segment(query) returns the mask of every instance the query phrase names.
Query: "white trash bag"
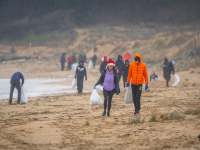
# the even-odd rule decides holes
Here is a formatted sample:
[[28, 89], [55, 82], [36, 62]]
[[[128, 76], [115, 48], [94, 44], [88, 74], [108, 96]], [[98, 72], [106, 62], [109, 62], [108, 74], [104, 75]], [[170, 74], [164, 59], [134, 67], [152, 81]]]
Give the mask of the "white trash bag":
[[88, 69], [91, 70], [92, 70], [92, 61], [90, 60], [88, 65]]
[[128, 88], [127, 86], [127, 90], [125, 95], [124, 102], [125, 104], [132, 103], [133, 103], [132, 90], [133, 89], [129, 86]]
[[75, 63], [71, 65], [71, 69], [72, 71], [76, 71], [76, 69], [78, 65], [78, 63]]
[[174, 74], [175, 82], [173, 85], [174, 87], [177, 86], [180, 81], [180, 79], [178, 75], [176, 74]]
[[20, 101], [23, 105], [24, 104], [28, 103], [28, 99], [26, 95], [27, 90], [26, 90], [24, 86], [21, 86], [21, 97]]
[[76, 78], [73, 78], [71, 87], [74, 88], [77, 84]]
[[103, 102], [96, 89], [93, 89], [92, 96], [91, 94], [90, 101], [90, 105], [102, 105], [103, 103]]
[[102, 87], [99, 83], [99, 85], [95, 86], [96, 90], [99, 91], [103, 91], [103, 85]]

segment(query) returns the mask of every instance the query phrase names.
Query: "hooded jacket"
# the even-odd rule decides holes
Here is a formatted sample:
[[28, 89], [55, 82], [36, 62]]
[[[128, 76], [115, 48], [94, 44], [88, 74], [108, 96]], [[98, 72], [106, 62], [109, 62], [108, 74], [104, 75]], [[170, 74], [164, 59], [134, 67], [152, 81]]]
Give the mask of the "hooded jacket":
[[76, 72], [75, 76], [80, 77], [84, 77], [84, 75], [87, 80], [87, 75], [86, 68], [82, 65], [81, 67], [80, 63], [82, 62], [83, 63], [85, 62], [81, 61], [80, 60], [79, 65], [78, 67], [77, 65]]
[[120, 61], [120, 57], [122, 59], [122, 57], [121, 55], [118, 55], [118, 59], [115, 63], [115, 65], [119, 71], [119, 74], [122, 74], [123, 73], [123, 69], [124, 65], [123, 60], [121, 60]]
[[[130, 61], [126, 60], [123, 68], [123, 76], [127, 77], [128, 75], [129, 68], [130, 64], [129, 66], [129, 62]], [[126, 62], [128, 62], [128, 66], [126, 66]]]
[[65, 63], [66, 61], [65, 57], [65, 53], [63, 53], [60, 59], [60, 63]]
[[99, 68], [100, 72], [101, 74], [104, 68], [105, 69], [108, 63], [107, 61], [103, 61], [100, 66], [100, 70]]
[[129, 83], [131, 79], [131, 83], [135, 85], [143, 84], [144, 82], [144, 77], [145, 79], [145, 83], [148, 84], [148, 75], [146, 66], [143, 62], [142, 64], [142, 59], [140, 54], [136, 54], [134, 58], [137, 57], [141, 58], [140, 59], [140, 62], [137, 64], [134, 60], [134, 62], [130, 64], [128, 75], [127, 82]]
[[132, 58], [130, 54], [131, 53], [125, 53], [124, 58], [123, 56], [123, 60], [129, 60], [130, 61], [131, 60], [132, 62]]

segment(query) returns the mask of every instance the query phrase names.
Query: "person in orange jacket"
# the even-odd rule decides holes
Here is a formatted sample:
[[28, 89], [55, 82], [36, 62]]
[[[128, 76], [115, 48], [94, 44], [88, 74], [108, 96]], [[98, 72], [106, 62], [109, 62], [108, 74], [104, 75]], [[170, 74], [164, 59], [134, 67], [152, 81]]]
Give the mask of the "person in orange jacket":
[[125, 62], [126, 60], [131, 61], [132, 61], [132, 56], [131, 58], [130, 51], [128, 49], [126, 54], [125, 52], [125, 56], [124, 54], [123, 59]]
[[145, 90], [149, 89], [148, 88], [148, 75], [146, 66], [143, 62], [142, 64], [142, 59], [140, 54], [136, 54], [134, 58], [135, 61], [134, 62], [130, 64], [128, 76], [127, 81], [127, 87], [130, 86], [130, 81], [131, 79], [131, 83], [133, 98], [133, 102], [135, 107], [135, 111], [134, 115], [139, 115], [140, 107], [140, 101], [142, 90], [142, 85], [144, 82], [144, 78], [146, 83]]

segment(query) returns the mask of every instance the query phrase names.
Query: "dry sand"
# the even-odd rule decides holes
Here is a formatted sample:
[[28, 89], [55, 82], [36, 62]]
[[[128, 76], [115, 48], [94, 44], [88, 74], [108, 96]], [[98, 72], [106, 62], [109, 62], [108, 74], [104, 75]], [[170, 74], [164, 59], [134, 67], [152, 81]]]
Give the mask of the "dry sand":
[[[165, 81], [155, 82], [149, 82], [150, 91], [143, 91], [141, 101], [141, 120], [144, 123], [137, 123], [129, 124], [128, 120], [134, 118], [134, 104], [124, 104], [124, 99], [125, 91], [122, 86], [122, 80], [120, 85], [121, 89], [120, 95], [115, 95], [112, 102], [111, 117], [102, 117], [103, 106], [89, 106], [91, 92], [94, 85], [100, 75], [98, 69], [88, 71], [88, 81], [85, 82], [84, 90], [90, 91], [81, 95], [75, 94], [60, 94], [53, 96], [49, 96], [34, 98], [29, 98], [29, 103], [22, 105], [16, 105], [16, 99], [13, 100], [14, 105], [8, 105], [8, 100], [0, 100], [0, 149], [49, 149], [116, 149], [176, 149], [200, 149], [200, 140], [197, 138], [200, 133], [200, 116], [196, 115], [187, 115], [183, 113], [189, 108], [200, 108], [200, 69], [195, 69], [185, 72], [180, 72], [176, 73], [180, 76], [181, 81], [177, 87], [172, 87], [173, 81], [173, 76], [169, 88], [165, 88]], [[13, 72], [18, 70], [24, 73], [26, 78], [63, 78], [75, 74], [69, 71], [61, 72], [59, 63], [56, 60], [50, 64], [41, 60], [37, 61], [20, 61], [8, 62], [0, 64], [0, 78], [10, 78]], [[179, 120], [171, 120], [161, 121], [160, 116], [165, 113], [169, 114], [176, 111], [186, 118]], [[148, 122], [153, 112], [156, 112], [158, 122]], [[70, 85], [71, 81], [68, 80], [58, 84], [66, 84]], [[162, 72], [158, 70], [158, 74], [162, 79]], [[102, 92], [99, 92], [100, 96], [103, 98]]]

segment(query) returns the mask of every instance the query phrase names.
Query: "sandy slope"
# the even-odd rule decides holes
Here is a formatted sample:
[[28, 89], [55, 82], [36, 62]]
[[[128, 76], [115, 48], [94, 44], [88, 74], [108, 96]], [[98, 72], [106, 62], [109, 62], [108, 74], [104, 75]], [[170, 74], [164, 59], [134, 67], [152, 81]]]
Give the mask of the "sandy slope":
[[[143, 91], [141, 102], [141, 119], [145, 123], [128, 124], [129, 119], [133, 118], [133, 114], [134, 108], [133, 104], [124, 104], [123, 101], [125, 93], [121, 84], [122, 93], [118, 96], [115, 95], [112, 102], [111, 117], [102, 117], [103, 106], [89, 106], [91, 92], [80, 95], [74, 94], [62, 94], [54, 96], [50, 96], [35, 98], [29, 98], [29, 103], [24, 105], [16, 105], [16, 100], [14, 100], [14, 105], [8, 105], [8, 100], [4, 100], [0, 101], [0, 149], [89, 149], [176, 149], [200, 149], [200, 142], [197, 137], [200, 133], [200, 117], [196, 115], [188, 115], [182, 114], [189, 108], [200, 108], [200, 95], [199, 91], [200, 87], [200, 77], [199, 75], [200, 69], [194, 69], [187, 72], [179, 72], [176, 74], [180, 75], [181, 81], [177, 87], [173, 87], [165, 88], [165, 81], [155, 82], [150, 82], [150, 92]], [[50, 64], [41, 60], [36, 62], [27, 61], [19, 66], [20, 62], [8, 62], [5, 64], [0, 64], [1, 78], [10, 78], [15, 67], [18, 66], [18, 70], [23, 71], [25, 67], [24, 75], [28, 78], [61, 78], [73, 75], [73, 72], [63, 72], [59, 71], [60, 66], [55, 65], [57, 62]], [[88, 72], [88, 80], [85, 84], [85, 90], [91, 91], [100, 74], [99, 75], [98, 69]], [[176, 111], [185, 116], [185, 120], [173, 120], [163, 121], [158, 118], [165, 113], [169, 114]], [[153, 112], [157, 112], [158, 122], [148, 122]], [[60, 84], [72, 84], [69, 80]], [[159, 70], [158, 74], [162, 79], [162, 72]], [[169, 85], [173, 85], [173, 77]], [[99, 92], [101, 97], [103, 98], [102, 92]], [[87, 126], [86, 122], [90, 123]]]

